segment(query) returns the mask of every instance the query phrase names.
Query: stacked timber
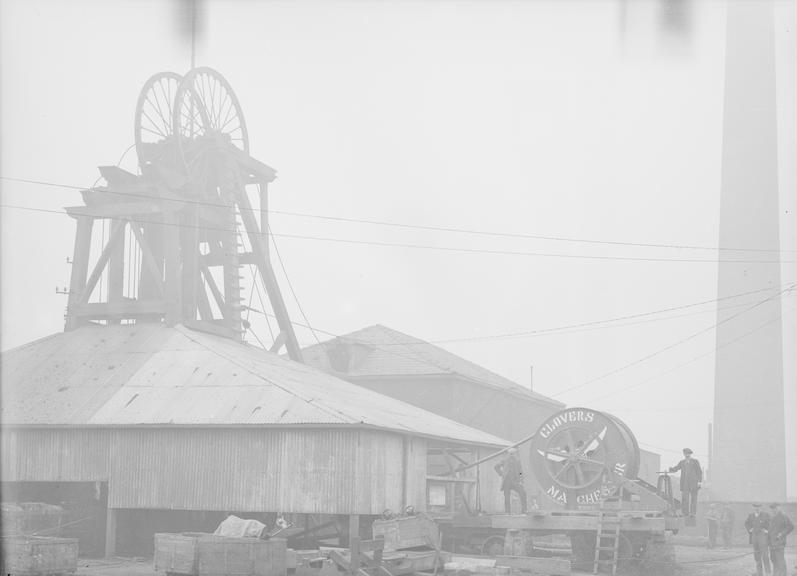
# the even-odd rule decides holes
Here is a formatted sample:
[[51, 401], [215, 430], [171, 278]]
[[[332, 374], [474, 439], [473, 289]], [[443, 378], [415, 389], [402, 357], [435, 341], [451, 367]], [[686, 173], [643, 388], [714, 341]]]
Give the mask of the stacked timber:
[[464, 573], [491, 576], [568, 576], [572, 574], [570, 561], [562, 558], [551, 558], [516, 556], [500, 556], [493, 558], [485, 557], [455, 555], [445, 564], [444, 569], [446, 573], [460, 575]]
[[185, 532], [187, 533], [155, 533], [155, 567], [157, 571], [172, 576], [286, 576], [287, 542], [283, 539], [233, 538], [204, 533]]
[[3, 536], [2, 541], [2, 559], [0, 573], [5, 574], [12, 574], [16, 576], [48, 576], [58, 574], [68, 574], [75, 573], [77, 569], [78, 549], [78, 540], [71, 538], [41, 537], [30, 536]]

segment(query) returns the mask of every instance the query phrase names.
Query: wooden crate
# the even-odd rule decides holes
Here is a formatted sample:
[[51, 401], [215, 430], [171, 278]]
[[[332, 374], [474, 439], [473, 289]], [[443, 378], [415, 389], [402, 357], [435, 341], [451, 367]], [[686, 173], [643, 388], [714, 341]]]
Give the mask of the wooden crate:
[[77, 569], [77, 564], [79, 543], [78, 539], [68, 538], [21, 536], [11, 536], [2, 538], [2, 573], [18, 576], [47, 576], [51, 575], [75, 573]]
[[194, 576], [286, 576], [287, 542], [283, 539], [262, 540], [253, 538], [231, 538], [202, 533], [184, 533], [174, 534], [160, 533], [155, 535], [155, 567], [158, 572]]
[[31, 502], [21, 503], [2, 503], [2, 536], [17, 536], [42, 533], [48, 536], [60, 536], [60, 527], [63, 521], [64, 511], [62, 507], [43, 503]]
[[393, 551], [420, 547], [437, 548], [439, 541], [439, 529], [436, 523], [428, 517], [422, 516], [413, 516], [404, 518], [398, 518], [387, 520], [374, 520], [372, 528], [373, 538], [384, 537], [384, 551]]

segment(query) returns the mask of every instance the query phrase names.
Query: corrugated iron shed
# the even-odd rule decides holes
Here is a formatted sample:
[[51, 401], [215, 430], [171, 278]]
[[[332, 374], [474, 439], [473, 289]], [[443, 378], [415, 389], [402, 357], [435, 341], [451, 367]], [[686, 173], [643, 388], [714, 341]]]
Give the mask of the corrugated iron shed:
[[[515, 395], [559, 408], [564, 407], [563, 403], [527, 389], [508, 379], [433, 344], [382, 325], [375, 325], [302, 349], [306, 363], [328, 372], [339, 372], [345, 378], [363, 378], [409, 376], [457, 376], [491, 388], [502, 390]], [[344, 362], [345, 366], [336, 366], [331, 357], [340, 349], [347, 357]]]
[[307, 366], [220, 337], [194, 331], [181, 326], [171, 327], [155, 324], [104, 327], [90, 326], [45, 338], [2, 354], [2, 404], [0, 416], [5, 426], [58, 426], [97, 427], [137, 426], [346, 426], [369, 427], [420, 436], [485, 445], [506, 445], [507, 441], [410, 405], [354, 385]]

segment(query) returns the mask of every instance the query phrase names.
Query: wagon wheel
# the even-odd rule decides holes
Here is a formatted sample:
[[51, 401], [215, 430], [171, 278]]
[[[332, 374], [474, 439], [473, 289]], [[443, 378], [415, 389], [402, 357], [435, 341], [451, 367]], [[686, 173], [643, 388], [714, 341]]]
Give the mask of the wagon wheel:
[[505, 542], [503, 537], [499, 536], [490, 536], [482, 545], [482, 555], [494, 557], [505, 554], [504, 553]]
[[550, 474], [561, 487], [569, 489], [580, 489], [587, 488], [604, 475], [607, 468], [606, 454], [602, 444], [606, 434], [606, 428], [601, 429], [597, 433], [587, 428], [574, 426], [563, 430], [551, 436], [547, 445], [539, 451], [544, 458]]
[[243, 113], [238, 100], [229, 84], [221, 74], [210, 68], [202, 67], [191, 70], [182, 80], [176, 94], [172, 111], [173, 132], [177, 137], [177, 142], [184, 167], [190, 179], [195, 182], [203, 182], [213, 163], [213, 152], [231, 145], [248, 154], [249, 147], [247, 131]]
[[172, 117], [174, 106], [174, 99], [182, 78], [179, 74], [172, 72], [160, 72], [149, 78], [141, 90], [136, 107], [135, 122], [135, 145], [138, 158], [139, 166], [144, 166], [162, 158], [168, 153], [172, 139], [174, 123]]

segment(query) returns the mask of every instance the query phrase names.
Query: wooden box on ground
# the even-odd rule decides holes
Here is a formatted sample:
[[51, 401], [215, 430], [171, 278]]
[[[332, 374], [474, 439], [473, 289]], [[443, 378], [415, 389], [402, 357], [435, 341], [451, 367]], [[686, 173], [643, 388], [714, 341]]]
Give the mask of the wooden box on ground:
[[372, 528], [373, 538], [384, 537], [384, 551], [393, 551], [411, 548], [424, 547], [437, 548], [440, 536], [437, 524], [432, 520], [424, 516], [411, 516], [411, 517], [382, 520], [374, 520]]
[[199, 576], [286, 576], [287, 542], [283, 539], [262, 540], [253, 538], [231, 538], [202, 533], [155, 533], [155, 567], [157, 571], [168, 574]]
[[12, 574], [16, 576], [46, 576], [60, 574], [76, 573], [77, 565], [79, 543], [78, 539], [68, 538], [21, 536], [10, 536], [2, 538], [2, 574]]
[[59, 536], [60, 527], [63, 521], [64, 511], [62, 507], [50, 504], [33, 502], [13, 503], [3, 502], [2, 506], [2, 536], [11, 536], [42, 533], [48, 536]]

